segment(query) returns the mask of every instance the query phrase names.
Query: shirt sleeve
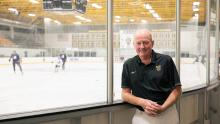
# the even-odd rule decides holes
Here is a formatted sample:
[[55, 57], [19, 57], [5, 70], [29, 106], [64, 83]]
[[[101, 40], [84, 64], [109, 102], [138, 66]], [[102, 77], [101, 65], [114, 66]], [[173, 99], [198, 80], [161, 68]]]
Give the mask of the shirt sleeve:
[[130, 80], [128, 71], [128, 67], [126, 63], [124, 63], [123, 66], [122, 74], [121, 83], [121, 88], [130, 88]]
[[181, 86], [181, 84], [179, 74], [173, 61], [171, 57], [170, 56], [169, 67], [169, 71], [170, 69], [169, 74], [169, 78], [173, 89], [174, 88], [177, 86]]

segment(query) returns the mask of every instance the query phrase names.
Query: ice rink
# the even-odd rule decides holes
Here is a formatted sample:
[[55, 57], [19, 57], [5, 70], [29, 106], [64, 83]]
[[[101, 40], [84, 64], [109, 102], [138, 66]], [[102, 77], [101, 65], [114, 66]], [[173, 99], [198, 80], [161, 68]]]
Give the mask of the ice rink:
[[[28, 63], [22, 63], [23, 71], [22, 75], [17, 67], [16, 73], [14, 73], [11, 64], [4, 64], [0, 65], [0, 76], [1, 74], [0, 83], [0, 117], [5, 115], [37, 111], [50, 109], [89, 104], [96, 103], [106, 102], [107, 98], [107, 64], [105, 61], [101, 62], [90, 62], [82, 61], [78, 62], [67, 62], [65, 70], [60, 69], [56, 73], [54, 69], [55, 62], [41, 62], [32, 64]], [[181, 77], [181, 81], [184, 89], [195, 87], [202, 84], [197, 84], [204, 82], [206, 77], [205, 66], [201, 63], [196, 63], [192, 64], [185, 64], [181, 66], [182, 70]], [[120, 87], [121, 79], [122, 63], [114, 63], [114, 99], [119, 101], [120, 97], [121, 88]]]

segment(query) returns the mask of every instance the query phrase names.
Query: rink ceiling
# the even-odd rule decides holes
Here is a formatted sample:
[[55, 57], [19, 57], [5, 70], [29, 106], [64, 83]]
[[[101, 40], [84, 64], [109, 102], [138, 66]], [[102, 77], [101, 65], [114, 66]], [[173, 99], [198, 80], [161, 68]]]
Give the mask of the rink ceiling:
[[[34, 0], [38, 3], [33, 3], [28, 0], [0, 0], [0, 18], [9, 19], [9, 20], [20, 21], [29, 24], [43, 25], [44, 21], [42, 20], [45, 18], [50, 18], [58, 21], [62, 24], [66, 24], [68, 25], [78, 21], [78, 19], [74, 16], [78, 15], [82, 15], [84, 17], [91, 19], [91, 22], [83, 22], [83, 24], [88, 25], [104, 24], [108, 21], [106, 20], [107, 12], [107, 0], [87, 0], [88, 2], [86, 7], [86, 13], [82, 14], [78, 13], [75, 11], [47, 11], [43, 10], [43, 0]], [[124, 24], [137, 23], [143, 19], [148, 20], [148, 22], [156, 23], [160, 21], [154, 18], [148, 10], [144, 8], [144, 4], [147, 3], [151, 5], [152, 7], [160, 16], [162, 20], [161, 21], [175, 21], [176, 5], [176, 0], [140, 0], [136, 1], [130, 0], [113, 0], [113, 10], [115, 16], [121, 16], [120, 22], [114, 22], [117, 23]], [[181, 0], [181, 6], [184, 11], [181, 11], [181, 19], [184, 21], [188, 21], [194, 16], [194, 12], [192, 11], [192, 7], [194, 0]], [[200, 2], [198, 14], [200, 23], [205, 23], [205, 14], [204, 14], [206, 3], [204, 0], [197, 0]], [[10, 12], [7, 8], [15, 8], [19, 11], [19, 15], [16, 15]], [[97, 3], [103, 7], [101, 9], [97, 9], [91, 6], [93, 3]], [[28, 16], [29, 13], [36, 14], [34, 17]], [[130, 22], [129, 19], [134, 18], [136, 22]], [[73, 0], [73, 5], [74, 3], [75, 0]]]

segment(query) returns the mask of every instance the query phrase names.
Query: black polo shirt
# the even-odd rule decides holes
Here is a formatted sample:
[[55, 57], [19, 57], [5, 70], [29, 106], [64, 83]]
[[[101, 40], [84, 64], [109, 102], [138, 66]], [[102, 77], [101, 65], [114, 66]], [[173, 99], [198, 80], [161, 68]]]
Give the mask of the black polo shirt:
[[[125, 61], [124, 65], [123, 66], [121, 87], [124, 88], [130, 88], [132, 92], [132, 94], [136, 96], [154, 101], [161, 105], [163, 104], [171, 92], [176, 86], [181, 85], [179, 75], [177, 71], [176, 67], [171, 57], [170, 56], [157, 53], [152, 50], [152, 54], [151, 63], [147, 65], [143, 64], [140, 59], [138, 55]], [[143, 111], [142, 107], [138, 106], [137, 106], [139, 109]]]

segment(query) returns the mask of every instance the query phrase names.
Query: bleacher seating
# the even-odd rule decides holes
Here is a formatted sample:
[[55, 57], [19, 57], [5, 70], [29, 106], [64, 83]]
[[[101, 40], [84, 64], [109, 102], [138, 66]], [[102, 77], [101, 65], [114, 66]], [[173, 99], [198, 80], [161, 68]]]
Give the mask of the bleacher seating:
[[11, 47], [15, 45], [13, 42], [13, 41], [10, 40], [0, 36], [0, 46], [9, 47]]

